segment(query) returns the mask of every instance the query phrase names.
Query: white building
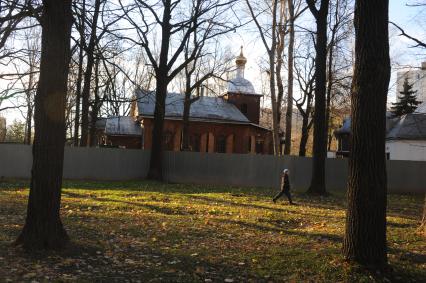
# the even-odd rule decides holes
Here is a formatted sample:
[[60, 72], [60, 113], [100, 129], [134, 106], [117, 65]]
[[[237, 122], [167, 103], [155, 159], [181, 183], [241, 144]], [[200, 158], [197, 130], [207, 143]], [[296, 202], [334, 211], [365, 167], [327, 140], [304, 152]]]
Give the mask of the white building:
[[388, 158], [392, 160], [403, 160], [426, 161], [426, 102], [423, 102], [416, 110], [414, 113], [405, 115], [399, 118], [395, 118], [394, 124], [388, 132], [386, 139], [386, 153], [388, 154]]
[[407, 77], [409, 85], [413, 85], [412, 91], [416, 91], [417, 100], [422, 102], [426, 102], [426, 62], [422, 62], [421, 68], [412, 70], [397, 72], [397, 82], [396, 93], [397, 97], [403, 89], [404, 81]]
[[[393, 160], [401, 160], [426, 161], [426, 102], [423, 102], [416, 110], [414, 113], [409, 114], [399, 117], [395, 117], [388, 111], [386, 115], [386, 154], [388, 159]], [[338, 157], [346, 157], [350, 156], [351, 118], [346, 118], [342, 127], [334, 132], [338, 141], [338, 150], [336, 153]]]

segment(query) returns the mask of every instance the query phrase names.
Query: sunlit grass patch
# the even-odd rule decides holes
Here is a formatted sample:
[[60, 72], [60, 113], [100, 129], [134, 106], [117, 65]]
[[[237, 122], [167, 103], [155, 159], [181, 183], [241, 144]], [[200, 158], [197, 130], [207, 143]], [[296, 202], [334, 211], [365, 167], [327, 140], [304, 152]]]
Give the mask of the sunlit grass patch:
[[[24, 222], [28, 185], [25, 181], [0, 183], [0, 278], [16, 281], [122, 281], [126, 280], [157, 281], [203, 282], [207, 279], [220, 282], [229, 279], [238, 282], [255, 281], [333, 282], [374, 281], [372, 276], [344, 263], [340, 253], [345, 221], [345, 197], [343, 192], [333, 192], [331, 196], [324, 198], [311, 197], [300, 193], [294, 193], [296, 206], [288, 205], [286, 199], [275, 204], [270, 200], [275, 191], [269, 189], [175, 184], [164, 184], [153, 182], [63, 182], [61, 218], [73, 242], [68, 250], [58, 253], [50, 253], [45, 257], [34, 258], [11, 246]], [[395, 271], [391, 279], [403, 282], [415, 282], [425, 278], [425, 242], [415, 231], [420, 218], [423, 200], [422, 196], [389, 195], [388, 227], [389, 260]]]

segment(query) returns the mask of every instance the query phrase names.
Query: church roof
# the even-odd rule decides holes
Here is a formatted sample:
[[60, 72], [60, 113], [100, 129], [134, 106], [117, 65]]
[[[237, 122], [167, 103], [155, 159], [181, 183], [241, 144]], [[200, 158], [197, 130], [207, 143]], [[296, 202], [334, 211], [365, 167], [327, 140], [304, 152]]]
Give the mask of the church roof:
[[[240, 112], [237, 107], [223, 99], [224, 98], [203, 96], [201, 97], [192, 104], [190, 110], [190, 120], [198, 120], [214, 122], [214, 121], [223, 122], [229, 122], [249, 124], [250, 122], [245, 115]], [[137, 90], [136, 92], [139, 116], [148, 117], [154, 117], [155, 101], [155, 91], [145, 91]], [[177, 93], [168, 93], [166, 99], [165, 117], [170, 119], [183, 118], [184, 100], [184, 95]]]
[[255, 93], [255, 89], [250, 81], [242, 77], [236, 77], [228, 82], [228, 84], [227, 91], [231, 93], [238, 93], [256, 95], [260, 95]]
[[125, 116], [121, 116], [117, 117], [113, 117], [103, 118], [99, 119], [96, 123], [96, 128], [104, 130], [106, 135], [123, 135], [138, 136], [142, 136], [142, 129], [139, 123], [134, 121], [133, 117]]

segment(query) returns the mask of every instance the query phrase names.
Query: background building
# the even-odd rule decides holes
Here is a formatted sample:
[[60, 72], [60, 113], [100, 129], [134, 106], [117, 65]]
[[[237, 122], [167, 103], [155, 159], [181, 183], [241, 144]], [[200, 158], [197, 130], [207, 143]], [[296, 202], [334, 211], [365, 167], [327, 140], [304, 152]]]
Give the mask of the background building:
[[[244, 78], [245, 65], [247, 60], [242, 53], [235, 60], [237, 68], [235, 77], [228, 82], [227, 90], [222, 96], [201, 96], [191, 104], [189, 119], [189, 146], [191, 151], [202, 152], [231, 153], [247, 153], [268, 154], [272, 153], [272, 135], [270, 130], [260, 125], [260, 100], [263, 95], [256, 93], [252, 83]], [[130, 117], [111, 117], [97, 122], [99, 145], [114, 146], [134, 148], [152, 149], [152, 137], [155, 103], [155, 91], [136, 90], [136, 100], [132, 104]], [[184, 95], [177, 93], [168, 93], [166, 99], [164, 128], [163, 133], [163, 149], [171, 151], [180, 151], [182, 146]]]
[[396, 96], [400, 95], [400, 92], [403, 91], [403, 86], [405, 78], [407, 78], [409, 84], [413, 86], [412, 90], [416, 92], [417, 100], [422, 102], [426, 102], [426, 62], [422, 62], [420, 68], [407, 71], [402, 71], [397, 73], [397, 81]]

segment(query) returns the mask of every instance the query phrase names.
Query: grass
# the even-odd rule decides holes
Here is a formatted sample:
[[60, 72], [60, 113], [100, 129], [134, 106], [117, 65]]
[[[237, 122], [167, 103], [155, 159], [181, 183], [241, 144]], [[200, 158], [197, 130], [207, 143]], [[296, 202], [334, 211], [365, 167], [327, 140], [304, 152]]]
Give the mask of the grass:
[[335, 192], [327, 198], [312, 197], [299, 193], [293, 193], [297, 206], [289, 206], [285, 200], [275, 204], [270, 200], [275, 191], [266, 189], [173, 184], [162, 184], [150, 182], [101, 183], [91, 182], [65, 182], [62, 197], [62, 220], [73, 242], [65, 251], [42, 254], [28, 254], [11, 244], [17, 236], [24, 222], [29, 185], [23, 181], [0, 182], [0, 281], [13, 282], [62, 282], [66, 281], [91, 282], [97, 281], [162, 282], [362, 282], [373, 282], [379, 279], [400, 282], [420, 282], [426, 278], [426, 245], [424, 239], [415, 233], [422, 212], [423, 196], [401, 195], [390, 195], [388, 203], [388, 235], [389, 259], [393, 272], [381, 278], [343, 261], [341, 254], [342, 237], [344, 232], [345, 202], [344, 194]]

